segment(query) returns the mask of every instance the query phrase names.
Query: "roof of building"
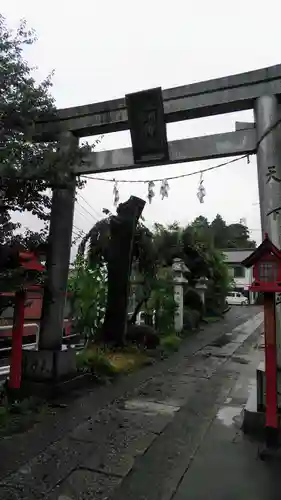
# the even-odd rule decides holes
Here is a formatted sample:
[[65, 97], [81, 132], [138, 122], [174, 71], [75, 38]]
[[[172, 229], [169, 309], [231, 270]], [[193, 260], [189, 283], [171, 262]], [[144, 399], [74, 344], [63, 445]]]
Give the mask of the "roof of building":
[[265, 238], [261, 244], [243, 261], [243, 265], [246, 267], [251, 267], [265, 255], [271, 254], [278, 258], [280, 261], [281, 257], [281, 253], [279, 249], [274, 245], [268, 237], [267, 233], [265, 237]]
[[227, 263], [234, 264], [239, 264], [252, 254], [252, 253], [254, 249], [228, 249], [226, 250], [222, 250], [222, 252], [225, 258], [225, 262]]

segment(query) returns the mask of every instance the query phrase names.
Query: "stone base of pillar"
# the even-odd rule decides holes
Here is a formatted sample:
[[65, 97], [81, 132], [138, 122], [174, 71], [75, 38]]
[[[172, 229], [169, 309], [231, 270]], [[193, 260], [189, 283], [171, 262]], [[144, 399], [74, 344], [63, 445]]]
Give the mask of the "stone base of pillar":
[[76, 351], [72, 349], [66, 349], [64, 350], [23, 350], [22, 375], [23, 380], [31, 380], [40, 382], [60, 380], [76, 374]]
[[[266, 363], [262, 362], [258, 366], [256, 375], [257, 385], [257, 407], [259, 411], [265, 411], [266, 403], [266, 389], [265, 368], [265, 364]], [[278, 387], [281, 387], [281, 372], [279, 368], [277, 371], [277, 383]], [[279, 391], [278, 390], [277, 397], [277, 402], [279, 411], [281, 411], [281, 395]]]
[[[264, 363], [260, 363], [256, 373], [256, 380], [249, 394], [249, 397], [246, 405], [243, 411], [243, 416], [242, 427], [244, 432], [255, 437], [264, 439], [265, 435], [265, 380]], [[278, 396], [279, 410], [279, 429], [281, 429], [281, 405], [280, 396]], [[281, 375], [279, 372], [278, 379]]]
[[242, 419], [242, 429], [244, 433], [255, 438], [263, 440], [265, 437], [265, 411], [258, 411], [256, 401], [256, 389], [252, 389], [247, 402], [246, 406], [243, 410]]
[[63, 350], [57, 351], [49, 350], [23, 350], [22, 373], [22, 391], [25, 393], [48, 396], [58, 392], [57, 389], [62, 385], [66, 385], [67, 382], [77, 378], [76, 361], [76, 352], [72, 349], [67, 349]]

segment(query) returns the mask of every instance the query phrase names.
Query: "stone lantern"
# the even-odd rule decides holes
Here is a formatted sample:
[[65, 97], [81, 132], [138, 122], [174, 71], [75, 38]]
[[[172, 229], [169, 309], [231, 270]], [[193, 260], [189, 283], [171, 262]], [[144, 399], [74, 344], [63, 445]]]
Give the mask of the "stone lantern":
[[208, 279], [205, 277], [200, 277], [195, 286], [195, 289], [200, 297], [203, 305], [203, 309], [205, 310], [205, 295], [207, 287], [207, 283]]
[[187, 282], [187, 281], [183, 274], [189, 271], [188, 267], [184, 263], [182, 259], [178, 258], [174, 258], [172, 266], [174, 285], [174, 298], [177, 305], [177, 308], [175, 312], [175, 331], [179, 333], [183, 328], [183, 308], [184, 286]]

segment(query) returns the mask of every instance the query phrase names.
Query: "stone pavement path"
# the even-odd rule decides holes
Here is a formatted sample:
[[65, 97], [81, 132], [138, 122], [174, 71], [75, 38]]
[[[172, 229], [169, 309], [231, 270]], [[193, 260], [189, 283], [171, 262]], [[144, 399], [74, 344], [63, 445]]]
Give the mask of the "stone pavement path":
[[281, 478], [280, 471], [281, 463], [280, 458], [263, 461], [259, 458], [259, 452], [265, 445], [244, 435], [240, 428], [241, 421], [238, 412], [239, 406], [247, 401], [248, 390], [251, 386], [254, 369], [257, 365], [259, 360], [259, 352], [251, 345], [244, 345], [238, 349], [227, 368], [234, 369], [236, 355], [242, 360], [249, 361], [248, 364], [243, 365], [239, 375], [225, 402], [216, 415], [190, 465], [181, 479], [172, 500], [200, 500], [205, 499], [226, 500], [281, 500]]
[[[110, 498], [114, 500], [163, 500], [193, 498], [214, 498], [204, 486], [206, 470], [200, 473], [201, 463], [197, 477], [197, 497], [192, 495], [196, 485], [189, 487], [190, 476], [187, 472], [195, 467], [197, 459], [209, 438], [209, 465], [214, 466], [212, 459], [212, 435], [218, 434], [213, 430], [218, 421], [223, 433], [230, 428], [234, 438], [238, 440], [238, 430], [232, 426], [232, 418], [240, 414], [242, 405], [246, 401], [249, 382], [253, 378], [260, 353], [255, 347], [262, 319], [259, 309], [247, 308], [242, 311], [237, 308], [221, 323], [207, 328], [185, 344], [179, 352], [168, 360], [131, 379], [129, 388], [105, 406], [101, 407], [71, 427], [65, 418], [66, 433], [55, 439], [43, 450], [24, 463], [15, 471], [3, 477], [3, 483], [15, 489], [19, 499], [77, 500]], [[12, 499], [11, 488], [5, 487], [0, 492], [0, 498], [4, 500]], [[227, 495], [218, 498], [231, 498]], [[91, 393], [86, 399], [93, 398]]]

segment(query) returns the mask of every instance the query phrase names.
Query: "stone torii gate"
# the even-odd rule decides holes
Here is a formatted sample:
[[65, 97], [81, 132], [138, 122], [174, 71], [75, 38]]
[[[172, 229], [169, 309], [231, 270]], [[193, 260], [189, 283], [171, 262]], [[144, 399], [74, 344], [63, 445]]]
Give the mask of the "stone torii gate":
[[[179, 163], [250, 154], [256, 154], [257, 158], [262, 232], [267, 232], [271, 240], [280, 248], [281, 244], [280, 217], [279, 212], [273, 210], [280, 206], [281, 194], [281, 159], [278, 121], [280, 116], [281, 86], [281, 65], [164, 90], [162, 94], [164, 123], [168, 123], [251, 109], [254, 109], [255, 123], [236, 123], [236, 130], [232, 132], [173, 141], [168, 143], [169, 158], [161, 162], [152, 160], [147, 164], [134, 164], [133, 148], [127, 148], [90, 153], [82, 164], [75, 169], [76, 175], [137, 168], [154, 165]], [[55, 298], [45, 311], [40, 337], [38, 356], [48, 353], [61, 352], [63, 312], [71, 245], [71, 237], [75, 196], [75, 184], [68, 189], [54, 189], [51, 219], [51, 249], [47, 265], [49, 272], [49, 284]], [[74, 140], [77, 144], [78, 138], [130, 129], [125, 98], [104, 102], [58, 110], [55, 117], [51, 121], [43, 118], [35, 126], [34, 141], [47, 141], [60, 140], [63, 148], [68, 148]], [[281, 312], [280, 305], [277, 309], [277, 330], [278, 364], [281, 369]]]

